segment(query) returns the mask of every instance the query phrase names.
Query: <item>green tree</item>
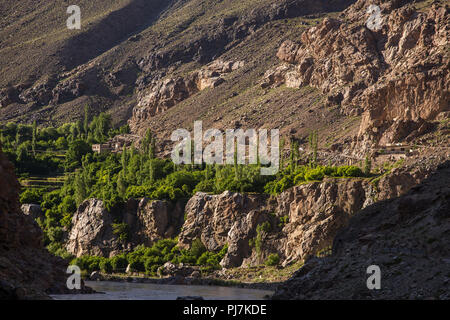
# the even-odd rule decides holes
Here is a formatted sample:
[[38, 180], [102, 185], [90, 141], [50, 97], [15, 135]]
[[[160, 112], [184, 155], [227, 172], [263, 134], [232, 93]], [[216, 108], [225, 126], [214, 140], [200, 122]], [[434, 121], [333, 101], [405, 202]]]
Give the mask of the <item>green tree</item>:
[[127, 187], [127, 183], [125, 178], [123, 172], [120, 172], [118, 177], [117, 184], [117, 191], [119, 195], [123, 198], [124, 198], [126, 193]]
[[153, 138], [153, 136], [150, 128], [148, 128], [142, 141], [142, 148], [143, 154], [148, 155], [150, 150]]
[[28, 150], [25, 144], [25, 143], [20, 145], [19, 146], [16, 151], [16, 159], [18, 163], [23, 163], [28, 161], [29, 160], [28, 155]]
[[37, 126], [36, 121], [34, 121], [32, 127], [32, 151], [34, 156], [36, 156], [36, 142], [37, 130]]
[[83, 156], [91, 152], [91, 148], [89, 144], [82, 140], [74, 140], [69, 144], [69, 148], [66, 155], [66, 162], [69, 166], [73, 163], [77, 163], [79, 165], [81, 164], [81, 160]]
[[87, 195], [86, 185], [85, 183], [83, 174], [79, 171], [77, 171], [74, 181], [74, 192], [75, 200], [78, 206], [86, 199]]
[[15, 142], [15, 147], [18, 148], [21, 143], [21, 134], [19, 130], [16, 131]]
[[284, 155], [285, 139], [286, 138], [282, 137], [280, 142], [279, 149], [279, 153], [280, 161], [279, 159], [280, 169], [283, 170], [284, 166]]
[[89, 131], [89, 107], [86, 103], [84, 110], [84, 122], [83, 127], [86, 140], [87, 139]]

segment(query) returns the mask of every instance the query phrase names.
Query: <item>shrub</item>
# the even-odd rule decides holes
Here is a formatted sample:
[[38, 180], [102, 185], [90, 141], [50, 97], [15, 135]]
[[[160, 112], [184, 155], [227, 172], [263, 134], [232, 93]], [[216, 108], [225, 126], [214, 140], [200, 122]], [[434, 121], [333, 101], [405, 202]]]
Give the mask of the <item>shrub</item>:
[[110, 260], [113, 271], [118, 272], [126, 271], [125, 270], [128, 264], [128, 262], [124, 254], [120, 255], [118, 255], [111, 258]]
[[260, 254], [261, 252], [262, 247], [263, 243], [263, 234], [266, 233], [270, 232], [271, 228], [271, 224], [267, 221], [263, 223], [258, 225], [256, 229], [257, 234], [256, 238], [251, 241], [248, 242], [251, 247], [255, 247], [257, 253]]
[[196, 261], [205, 251], [206, 253], [206, 248], [201, 240], [201, 239], [198, 238], [193, 241], [191, 246], [190, 253], [195, 259]]
[[113, 268], [110, 260], [105, 258], [100, 261], [99, 266], [100, 270], [105, 273], [111, 273], [113, 272]]
[[62, 240], [63, 236], [63, 232], [62, 228], [58, 227], [49, 227], [47, 231], [47, 235], [50, 241], [53, 242], [59, 242]]
[[268, 266], [275, 266], [279, 264], [280, 262], [280, 258], [278, 254], [270, 254], [265, 263]]
[[280, 221], [278, 226], [281, 228], [282, 228], [287, 224], [289, 223], [289, 215], [285, 215], [285, 216], [279, 218], [279, 222]]
[[124, 242], [128, 240], [129, 234], [129, 228], [127, 224], [125, 223], [119, 223], [117, 224], [112, 224], [113, 232], [113, 234], [118, 236], [120, 240], [120, 241]]
[[145, 271], [144, 261], [143, 261], [139, 258], [135, 258], [130, 261], [129, 259], [130, 268], [134, 271], [143, 272]]
[[41, 202], [42, 192], [36, 189], [25, 189], [25, 191], [21, 193], [20, 198], [20, 203], [23, 204], [29, 204], [33, 203], [34, 204], [38, 204]]
[[309, 181], [320, 180], [321, 180], [324, 178], [325, 174], [324, 169], [321, 167], [317, 167], [317, 168], [310, 170], [305, 174], [305, 179]]
[[348, 177], [359, 177], [364, 175], [362, 171], [359, 167], [354, 166], [350, 166], [346, 169], [345, 174], [345, 176]]
[[47, 250], [54, 255], [62, 258], [67, 260], [71, 260], [75, 257], [67, 251], [63, 246], [62, 244], [57, 242], [53, 242], [47, 246]]

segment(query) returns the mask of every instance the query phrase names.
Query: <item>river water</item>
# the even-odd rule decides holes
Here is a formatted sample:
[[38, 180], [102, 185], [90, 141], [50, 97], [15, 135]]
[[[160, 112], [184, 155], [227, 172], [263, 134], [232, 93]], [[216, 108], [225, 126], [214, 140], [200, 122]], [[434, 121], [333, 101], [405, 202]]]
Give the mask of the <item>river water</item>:
[[52, 298], [58, 300], [174, 300], [178, 297], [183, 296], [201, 296], [206, 300], [263, 300], [264, 296], [273, 294], [272, 291], [249, 289], [231, 287], [205, 286], [163, 285], [158, 284], [100, 281], [85, 281], [86, 285], [94, 289], [95, 291], [104, 293], [81, 295], [51, 295]]

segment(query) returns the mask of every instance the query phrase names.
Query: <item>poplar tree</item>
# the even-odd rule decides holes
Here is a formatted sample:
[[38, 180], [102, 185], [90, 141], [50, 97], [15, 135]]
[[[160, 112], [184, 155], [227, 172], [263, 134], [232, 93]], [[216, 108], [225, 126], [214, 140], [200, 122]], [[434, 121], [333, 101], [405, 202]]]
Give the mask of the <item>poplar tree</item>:
[[36, 121], [33, 122], [32, 131], [32, 151], [34, 156], [36, 156], [36, 142], [37, 130], [37, 126]]
[[283, 153], [285, 145], [285, 137], [281, 138], [279, 149], [279, 155], [280, 159], [279, 161], [280, 165], [280, 169], [283, 170], [284, 166], [284, 155]]
[[86, 103], [84, 110], [84, 129], [85, 138], [87, 139], [88, 138], [89, 126], [89, 107]]

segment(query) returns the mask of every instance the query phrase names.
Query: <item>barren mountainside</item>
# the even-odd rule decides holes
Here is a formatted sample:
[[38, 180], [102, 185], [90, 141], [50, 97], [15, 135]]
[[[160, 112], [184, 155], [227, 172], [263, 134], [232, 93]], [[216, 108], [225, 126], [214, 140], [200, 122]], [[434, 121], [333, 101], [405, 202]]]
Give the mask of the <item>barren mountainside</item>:
[[[377, 143], [410, 142], [437, 128], [433, 121], [448, 118], [449, 105], [448, 46], [448, 2], [437, 1], [373, 1], [380, 6], [382, 23], [379, 30], [371, 30], [365, 25], [370, 17], [366, 1], [220, 1], [186, 1], [132, 1], [81, 3], [83, 18], [81, 31], [71, 31], [64, 28], [65, 16], [60, 12], [64, 7], [62, 3], [47, 4], [43, 2], [24, 3], [12, 13], [9, 3], [2, 4], [2, 10], [8, 15], [1, 32], [2, 72], [0, 87], [1, 120], [34, 121], [46, 125], [81, 119], [85, 104], [90, 104], [93, 114], [108, 110], [116, 123], [128, 123], [134, 133], [142, 134], [149, 127], [156, 132], [164, 150], [173, 130], [177, 128], [191, 128], [195, 120], [204, 120], [204, 127], [279, 128], [283, 135], [293, 134], [302, 139], [313, 129], [328, 133], [321, 136], [322, 144], [342, 146], [348, 154], [365, 154]], [[28, 29], [40, 34], [30, 41]], [[48, 16], [47, 23], [37, 26], [37, 14], [42, 21]]]

